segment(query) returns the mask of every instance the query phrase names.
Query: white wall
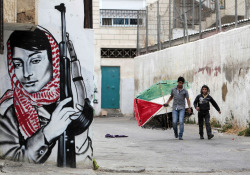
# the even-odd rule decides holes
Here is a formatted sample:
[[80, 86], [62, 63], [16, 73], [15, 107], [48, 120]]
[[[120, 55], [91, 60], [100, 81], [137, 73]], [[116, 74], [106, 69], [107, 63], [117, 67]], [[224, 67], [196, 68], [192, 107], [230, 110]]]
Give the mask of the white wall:
[[[61, 40], [61, 17], [60, 12], [53, 7], [61, 4], [59, 3], [64, 3], [66, 7], [66, 29], [69, 34], [72, 41], [78, 58], [81, 64], [82, 73], [86, 87], [88, 96], [92, 101], [94, 86], [94, 30], [83, 29], [84, 23], [84, 6], [83, 1], [75, 0], [67, 1], [69, 0], [54, 0], [52, 1], [48, 0], [39, 1], [38, 21], [38, 24], [44, 27], [50, 31], [54, 36], [59, 43]], [[85, 159], [87, 155], [90, 155], [90, 149], [88, 153], [82, 156], [77, 156], [77, 159], [79, 166], [84, 166], [86, 165]], [[81, 136], [76, 138], [76, 145], [81, 145], [85, 139], [85, 136]], [[53, 149], [54, 159], [52, 155], [49, 160], [54, 161], [56, 160], [57, 151]], [[90, 126], [90, 135], [92, 138], [92, 126]], [[74, 90], [74, 86], [72, 83], [72, 87]], [[91, 162], [87, 162], [87, 164], [91, 164]]]
[[[81, 69], [84, 80], [89, 98], [91, 101], [93, 97], [94, 83], [94, 30], [87, 30], [83, 28], [84, 18], [84, 8], [83, 1], [75, 0], [67, 1], [69, 0], [52, 0], [54, 1], [47, 0], [43, 0], [38, 2], [38, 25], [39, 25], [49, 30], [56, 39], [58, 43], [61, 41], [61, 13], [54, 8], [55, 5], [60, 5], [60, 3], [65, 3], [66, 9], [66, 23], [67, 31], [70, 35], [70, 38], [73, 42], [76, 53], [81, 64]], [[5, 48], [4, 55], [0, 55], [1, 64], [0, 65], [0, 83], [1, 81], [0, 90], [1, 97], [6, 90], [11, 88], [9, 75], [8, 74], [7, 64], [6, 49], [6, 45]], [[77, 156], [77, 163], [79, 167], [88, 166], [92, 166], [92, 162], [86, 159], [87, 155], [91, 156], [90, 148], [87, 153], [81, 156]], [[57, 144], [53, 149], [53, 151], [47, 162], [55, 164], [57, 157]], [[76, 137], [76, 145], [80, 146], [84, 141], [86, 137], [86, 133]], [[12, 31], [5, 30], [4, 35], [5, 43]], [[92, 126], [90, 126], [90, 137], [92, 137]], [[72, 87], [74, 90], [74, 86], [72, 83]]]
[[13, 31], [8, 31], [4, 30], [4, 53], [2, 56], [0, 53], [0, 58], [1, 62], [0, 67], [0, 81], [1, 83], [0, 88], [0, 92], [1, 96], [0, 94], [1, 98], [2, 96], [6, 91], [7, 90], [11, 88], [11, 83], [8, 71], [7, 61], [7, 57], [6, 52], [7, 54], [7, 48], [6, 44], [7, 40], [9, 37], [9, 36], [12, 32]]
[[61, 40], [61, 16], [59, 11], [54, 8], [55, 5], [60, 5], [60, 3], [64, 3], [66, 7], [66, 29], [69, 34], [74, 46], [78, 58], [81, 63], [83, 76], [87, 86], [88, 93], [88, 97], [92, 99], [94, 86], [93, 84], [94, 70], [93, 68], [94, 64], [94, 30], [85, 29], [83, 28], [84, 22], [84, 12], [83, 7], [84, 9], [83, 1], [75, 0], [67, 1], [69, 0], [57, 0], [51, 1], [47, 0], [43, 1], [39, 1], [38, 24], [44, 27], [50, 31], [54, 36], [59, 43]]
[[146, 4], [148, 5], [152, 3], [156, 3], [158, 1], [156, 0], [146, 0]]
[[[191, 83], [192, 91], [191, 101], [193, 103], [195, 96], [199, 93], [201, 86], [205, 84], [210, 87], [212, 96], [217, 102], [221, 108], [222, 112], [221, 116], [212, 106], [211, 113], [211, 117], [215, 117], [223, 124], [227, 116], [230, 119], [232, 115], [240, 124], [245, 126], [247, 121], [250, 121], [250, 97], [249, 93], [250, 87], [250, 57], [250, 27], [246, 26], [223, 33], [218, 34], [208, 38], [194, 42], [174, 47], [135, 58], [135, 95], [151, 86], [153, 84], [161, 80], [172, 79], [176, 80], [179, 76], [183, 76]], [[196, 115], [192, 117], [198, 117]]]
[[100, 9], [118, 9], [135, 10], [144, 9], [145, 7], [145, 0], [100, 0]]

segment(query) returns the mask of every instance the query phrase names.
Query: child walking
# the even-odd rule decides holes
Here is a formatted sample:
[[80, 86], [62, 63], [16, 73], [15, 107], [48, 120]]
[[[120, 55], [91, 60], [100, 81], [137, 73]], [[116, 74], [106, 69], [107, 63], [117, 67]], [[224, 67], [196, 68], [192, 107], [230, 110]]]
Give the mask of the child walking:
[[213, 98], [209, 95], [210, 91], [209, 87], [207, 85], [203, 85], [201, 89], [201, 94], [200, 94], [195, 98], [194, 105], [195, 108], [198, 112], [198, 117], [199, 129], [200, 139], [204, 139], [203, 129], [204, 121], [205, 118], [205, 122], [207, 134], [209, 140], [215, 136], [212, 134], [210, 122], [210, 116], [209, 109], [210, 111], [210, 106], [209, 102], [213, 103], [212, 104], [219, 113], [220, 115], [221, 113], [220, 108]]

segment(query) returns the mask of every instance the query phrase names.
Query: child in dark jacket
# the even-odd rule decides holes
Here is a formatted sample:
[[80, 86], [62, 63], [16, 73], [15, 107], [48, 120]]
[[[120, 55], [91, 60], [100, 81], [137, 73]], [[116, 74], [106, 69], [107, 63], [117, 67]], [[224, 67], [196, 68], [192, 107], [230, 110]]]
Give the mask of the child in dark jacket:
[[205, 118], [206, 132], [207, 130], [208, 139], [210, 139], [214, 137], [214, 136], [212, 133], [210, 124], [209, 119], [210, 121], [210, 113], [209, 115], [210, 106], [209, 102], [213, 103], [212, 104], [219, 113], [220, 115], [221, 113], [220, 109], [219, 107], [213, 98], [209, 95], [210, 91], [208, 86], [204, 85], [203, 85], [201, 89], [201, 94], [199, 94], [196, 98], [194, 102], [194, 106], [195, 108], [198, 112], [198, 117], [199, 129], [200, 139], [204, 139], [203, 132], [203, 128], [204, 120]]

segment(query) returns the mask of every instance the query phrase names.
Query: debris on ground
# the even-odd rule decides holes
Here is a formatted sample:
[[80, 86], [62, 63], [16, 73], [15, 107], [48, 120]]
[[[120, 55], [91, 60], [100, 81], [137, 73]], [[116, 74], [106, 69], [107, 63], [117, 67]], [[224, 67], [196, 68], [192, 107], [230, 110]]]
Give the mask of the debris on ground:
[[129, 137], [125, 135], [116, 135], [106, 134], [105, 137], [108, 138], [112, 138], [125, 137]]

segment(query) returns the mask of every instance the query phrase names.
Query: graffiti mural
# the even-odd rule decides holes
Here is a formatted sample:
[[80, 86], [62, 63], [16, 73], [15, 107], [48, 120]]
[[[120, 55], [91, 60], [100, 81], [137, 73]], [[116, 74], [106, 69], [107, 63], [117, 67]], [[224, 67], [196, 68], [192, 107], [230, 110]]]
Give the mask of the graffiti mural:
[[[57, 166], [63, 166], [76, 167], [76, 155], [75, 136], [79, 135], [87, 131], [93, 119], [93, 110], [87, 97], [85, 85], [83, 78], [81, 74], [80, 65], [74, 50], [73, 44], [69, 39], [69, 34], [66, 33], [65, 19], [62, 19], [62, 34], [67, 35], [62, 37], [62, 41], [59, 45], [52, 34], [43, 27], [39, 26], [33, 31], [14, 31], [10, 36], [7, 42], [7, 52], [8, 69], [12, 88], [6, 91], [0, 100], [1, 108], [0, 123], [0, 140], [1, 158], [7, 158], [16, 161], [25, 161], [39, 163], [45, 162], [49, 157], [57, 141], [58, 147]], [[65, 6], [62, 4], [57, 8], [62, 14], [65, 13]], [[71, 81], [75, 88], [77, 97], [73, 98], [71, 85]], [[66, 54], [67, 49], [69, 52], [69, 59]], [[87, 136], [86, 140], [91, 141], [89, 136]]]

